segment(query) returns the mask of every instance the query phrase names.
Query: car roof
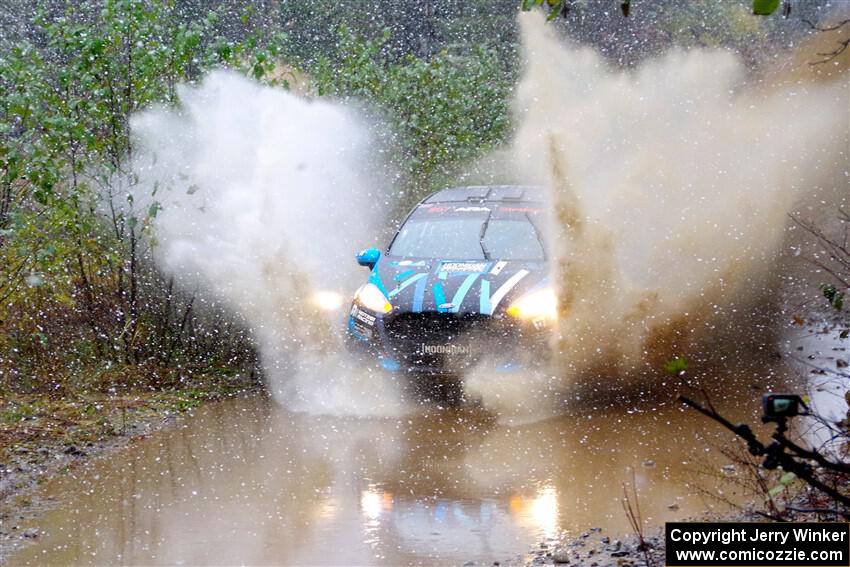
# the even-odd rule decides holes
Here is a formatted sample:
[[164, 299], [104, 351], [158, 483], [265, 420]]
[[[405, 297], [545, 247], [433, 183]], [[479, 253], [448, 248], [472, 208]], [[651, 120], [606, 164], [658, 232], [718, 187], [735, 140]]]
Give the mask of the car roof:
[[480, 202], [489, 201], [528, 202], [538, 202], [543, 201], [543, 192], [542, 187], [513, 185], [494, 185], [490, 186], [472, 186], [448, 188], [437, 192], [425, 199], [424, 203]]

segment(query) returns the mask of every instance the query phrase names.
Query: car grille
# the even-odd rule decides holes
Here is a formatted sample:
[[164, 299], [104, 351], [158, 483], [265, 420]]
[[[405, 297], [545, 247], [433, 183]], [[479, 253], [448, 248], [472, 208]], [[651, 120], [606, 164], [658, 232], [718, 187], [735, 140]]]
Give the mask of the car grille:
[[446, 371], [463, 369], [475, 363], [486, 350], [485, 344], [496, 337], [494, 332], [495, 322], [490, 316], [470, 314], [436, 313], [407, 313], [398, 315], [384, 325], [391, 356], [413, 370], [419, 369], [426, 370], [441, 369]]

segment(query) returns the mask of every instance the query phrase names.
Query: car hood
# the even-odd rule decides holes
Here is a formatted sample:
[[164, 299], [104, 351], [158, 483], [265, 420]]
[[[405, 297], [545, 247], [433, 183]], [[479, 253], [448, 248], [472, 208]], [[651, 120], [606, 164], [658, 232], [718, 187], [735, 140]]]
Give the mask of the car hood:
[[502, 313], [515, 299], [528, 292], [545, 287], [548, 283], [548, 273], [544, 262], [484, 260], [469, 261], [402, 258], [383, 256], [373, 269], [369, 280], [385, 293], [394, 307], [394, 312], [445, 312], [492, 315]]

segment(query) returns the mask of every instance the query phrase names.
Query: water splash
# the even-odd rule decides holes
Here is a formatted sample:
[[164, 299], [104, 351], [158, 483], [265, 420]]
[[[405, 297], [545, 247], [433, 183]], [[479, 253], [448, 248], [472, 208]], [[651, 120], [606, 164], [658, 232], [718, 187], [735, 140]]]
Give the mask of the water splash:
[[248, 321], [260, 351], [270, 391], [279, 402], [296, 404], [300, 410], [322, 413], [352, 413], [360, 415], [392, 415], [403, 410], [391, 386], [370, 387], [382, 395], [366, 396], [361, 373], [351, 373], [342, 342], [343, 311], [324, 311], [311, 300], [317, 290], [339, 294], [343, 306], [364, 275], [352, 258], [357, 246], [369, 245], [380, 220], [375, 214], [382, 184], [370, 129], [355, 112], [332, 103], [308, 100], [276, 88], [264, 87], [236, 74], [218, 72], [210, 74], [198, 88], [182, 87], [179, 92], [180, 107], [151, 109], [135, 117], [130, 125], [140, 147], [135, 174], [163, 206], [155, 220], [156, 260], [185, 286], [198, 287], [226, 302], [234, 313]]
[[[706, 355], [717, 337], [731, 334], [736, 341], [768, 342], [756, 330], [734, 325], [755, 315], [752, 308], [772, 292], [770, 277], [786, 234], [787, 215], [801, 202], [847, 201], [848, 93], [845, 81], [776, 81], [758, 84], [730, 51], [673, 51], [630, 72], [612, 68], [594, 51], [561, 43], [537, 13], [521, 17], [524, 69], [516, 100], [518, 130], [512, 147], [518, 170], [548, 187], [551, 209], [552, 273], [560, 303], [559, 327], [553, 345], [558, 389], [565, 390], [580, 382], [602, 384], [613, 378], [655, 372], [670, 357]], [[476, 392], [488, 403], [505, 406], [504, 394], [486, 384]]]

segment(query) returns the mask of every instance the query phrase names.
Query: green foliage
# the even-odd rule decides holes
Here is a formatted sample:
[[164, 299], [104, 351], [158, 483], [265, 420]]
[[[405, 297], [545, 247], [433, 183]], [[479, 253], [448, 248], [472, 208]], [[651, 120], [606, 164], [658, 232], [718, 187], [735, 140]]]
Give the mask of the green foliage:
[[[756, 15], [767, 16], [772, 14], [779, 8], [780, 0], [752, 0], [752, 13]], [[561, 15], [566, 16], [569, 11], [569, 0], [546, 0], [547, 8], [549, 12], [547, 20], [552, 20]], [[521, 0], [521, 10], [528, 11], [537, 6], [542, 6], [545, 0]], [[620, 3], [621, 12], [624, 17], [629, 17], [631, 6], [631, 0], [621, 0]]]
[[678, 374], [685, 371], [689, 368], [689, 362], [687, 358], [683, 357], [676, 357], [669, 360], [664, 363], [663, 367], [666, 372], [673, 374]]
[[[547, 9], [549, 10], [547, 21], [551, 21], [560, 16], [566, 17], [569, 12], [570, 6], [569, 0], [546, 0]], [[545, 0], [522, 0], [520, 8], [524, 11], [529, 11], [536, 6], [542, 6]], [[631, 0], [621, 0], [619, 4], [623, 17], [629, 17], [631, 5]]]
[[385, 58], [383, 49], [390, 38], [388, 30], [379, 40], [365, 40], [342, 28], [337, 52], [319, 59], [311, 70], [319, 95], [358, 99], [370, 106], [379, 108], [390, 121], [400, 153], [400, 162], [410, 174], [410, 185], [420, 194], [443, 182], [454, 164], [469, 161], [505, 139], [509, 126], [508, 98], [511, 78], [493, 51], [482, 48], [471, 49], [464, 57], [441, 51], [426, 59], [409, 56], [396, 61]]
[[[667, 50], [674, 45], [686, 48], [703, 47], [732, 49], [740, 55], [748, 65], [754, 66], [772, 61], [778, 51], [797, 40], [806, 31], [794, 23], [753, 15], [753, 0], [690, 0], [686, 6], [674, 0], [660, 0], [635, 4], [627, 1], [599, 0], [557, 0], [541, 7], [548, 15], [550, 20], [557, 18], [558, 22], [553, 27], [576, 41], [590, 45], [617, 65], [632, 65], [643, 59]], [[795, 8], [803, 18], [819, 18], [817, 6], [797, 3]], [[782, 14], [788, 17], [792, 4], [787, 0], [783, 4]], [[527, 2], [529, 9], [535, 9], [534, 2]]]
[[768, 21], [754, 17], [743, 5], [731, 2], [719, 3], [708, 0], [695, 0], [692, 11], [676, 11], [663, 21], [661, 26], [676, 42], [684, 44], [691, 43], [707, 47], [732, 47], [750, 59], [749, 51], [759, 50], [768, 37]]
[[[148, 250], [140, 246], [140, 237], [160, 209], [157, 202], [138, 212], [117, 179], [123, 179], [133, 152], [128, 120], [132, 113], [151, 104], [175, 103], [177, 84], [196, 81], [211, 66], [228, 65], [265, 78], [275, 63], [277, 37], [249, 33], [244, 42], [228, 41], [214, 31], [219, 20], [217, 12], [185, 22], [171, 0], [102, 0], [67, 7], [64, 12], [40, 10], [32, 23], [34, 42], [23, 38], [5, 43], [0, 57], [0, 343], [0, 378], [0, 389], [11, 387], [22, 390], [55, 389], [72, 384], [71, 376], [85, 368], [160, 358], [163, 344], [177, 346], [183, 342], [168, 329], [163, 338], [159, 328], [175, 321], [165, 313], [179, 309], [174, 296], [164, 293], [166, 286], [144, 267]], [[163, 313], [150, 312], [161, 304]]]
[[[128, 117], [149, 105], [177, 103], [178, 84], [198, 82], [209, 68], [227, 66], [266, 83], [287, 86], [295, 74], [283, 57], [313, 73], [319, 95], [358, 99], [391, 124], [390, 138], [400, 170], [409, 172], [407, 183], [414, 193], [428, 190], [448, 176], [453, 166], [474, 158], [505, 138], [509, 127], [507, 101], [512, 78], [503, 56], [483, 47], [430, 46], [415, 58], [413, 37], [401, 37], [418, 24], [414, 18], [398, 28], [399, 38], [379, 29], [365, 12], [349, 19], [373, 37], [365, 40], [345, 30], [330, 35], [321, 55], [306, 56], [299, 34], [316, 35], [302, 18], [319, 6], [281, 5], [279, 15], [298, 19], [302, 28], [268, 28], [269, 12], [248, 2], [238, 19], [231, 11], [185, 12], [176, 0], [90, 0], [58, 11], [48, 3], [32, 20], [29, 34], [3, 40], [0, 58], [0, 337], [0, 383], [0, 390], [37, 391], [115, 390], [143, 384], [170, 385], [161, 370], [175, 365], [200, 371], [211, 365], [252, 364], [253, 357], [243, 331], [216, 318], [205, 324], [193, 311], [193, 297], [181, 295], [153, 269], [146, 234], [160, 209], [159, 202], [135, 203], [130, 165], [134, 152]], [[123, 370], [135, 365], [146, 369], [144, 373]], [[387, 6], [390, 21], [400, 7]]]
[[[546, 3], [549, 10], [549, 14], [547, 20], [552, 20], [558, 16], [565, 13], [567, 8], [566, 0], [546, 0]], [[544, 0], [522, 0], [521, 7], [522, 11], [528, 11], [537, 6], [541, 6], [544, 4]]]
[[786, 490], [798, 477], [792, 472], [786, 472], [780, 476], [777, 484], [768, 490], [767, 495], [772, 498], [773, 498], [786, 491]]
[[381, 40], [386, 30], [390, 30], [390, 38], [383, 43], [383, 54], [388, 60], [398, 61], [410, 55], [426, 59], [443, 50], [456, 55], [466, 55], [473, 45], [497, 50], [504, 61], [512, 61], [515, 57], [517, 24], [516, 19], [517, 0], [465, 0], [461, 2], [447, 2], [440, 0], [422, 0], [415, 2], [400, 2], [393, 0], [359, 0], [355, 2], [340, 2], [336, 0], [311, 0], [307, 2], [278, 2], [264, 11], [260, 25], [266, 28], [285, 30], [287, 35], [283, 57], [287, 62], [310, 69], [319, 59], [337, 51], [339, 44], [338, 27], [344, 26], [366, 40]]
[[823, 284], [819, 287], [830, 306], [839, 311], [844, 307], [845, 292], [838, 290], [833, 284]]
[[778, 9], [781, 0], [753, 0], [752, 7], [753, 5], [753, 14], [758, 15], [766, 16], [770, 15]]

